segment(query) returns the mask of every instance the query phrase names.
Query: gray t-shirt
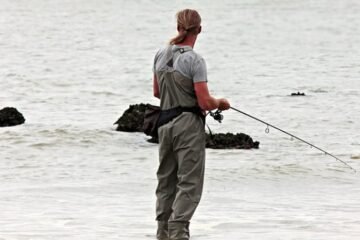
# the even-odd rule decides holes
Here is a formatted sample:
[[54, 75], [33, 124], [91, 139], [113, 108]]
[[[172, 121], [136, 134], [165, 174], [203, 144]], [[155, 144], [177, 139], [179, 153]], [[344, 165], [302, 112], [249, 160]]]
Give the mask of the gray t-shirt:
[[[171, 45], [166, 47], [159, 50], [155, 56], [153, 68], [153, 72], [159, 71], [165, 67], [167, 63], [166, 55], [166, 51], [170, 46], [174, 52], [174, 56], [175, 62], [174, 60], [173, 67], [176, 72], [177, 71], [186, 77], [193, 80], [194, 83], [201, 82], [207, 82], [207, 70], [205, 61], [200, 55], [193, 51], [193, 49], [189, 46], [185, 46]], [[185, 51], [184, 53], [180, 53], [178, 50], [182, 47]]]

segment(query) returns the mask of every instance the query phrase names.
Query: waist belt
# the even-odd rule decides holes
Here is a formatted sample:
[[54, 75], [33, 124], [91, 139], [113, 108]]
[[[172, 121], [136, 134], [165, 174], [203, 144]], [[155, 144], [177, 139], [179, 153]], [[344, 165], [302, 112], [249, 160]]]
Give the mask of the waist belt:
[[183, 107], [179, 106], [179, 107], [172, 108], [167, 110], [161, 110], [159, 118], [157, 123], [157, 127], [160, 127], [164, 125], [183, 113], [184, 112], [191, 112], [201, 117], [202, 120], [205, 125], [205, 117], [202, 112], [201, 108], [197, 107]]

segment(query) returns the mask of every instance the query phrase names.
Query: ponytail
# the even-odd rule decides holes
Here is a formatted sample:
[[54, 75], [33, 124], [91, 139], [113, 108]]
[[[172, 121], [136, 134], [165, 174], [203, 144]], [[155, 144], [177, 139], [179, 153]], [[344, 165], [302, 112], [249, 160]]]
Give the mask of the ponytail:
[[180, 43], [184, 41], [188, 33], [188, 31], [184, 30], [182, 31], [180, 31], [177, 36], [171, 39], [170, 41], [170, 45], [175, 45]]

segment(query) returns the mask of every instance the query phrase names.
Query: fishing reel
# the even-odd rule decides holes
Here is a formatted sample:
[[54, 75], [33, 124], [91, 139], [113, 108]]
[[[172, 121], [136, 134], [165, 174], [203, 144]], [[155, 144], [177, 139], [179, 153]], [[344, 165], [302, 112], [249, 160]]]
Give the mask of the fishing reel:
[[214, 118], [214, 120], [218, 121], [220, 124], [223, 119], [224, 118], [222, 114], [220, 113], [223, 111], [219, 110], [217, 110], [213, 113], [212, 111], [209, 111], [210, 116]]

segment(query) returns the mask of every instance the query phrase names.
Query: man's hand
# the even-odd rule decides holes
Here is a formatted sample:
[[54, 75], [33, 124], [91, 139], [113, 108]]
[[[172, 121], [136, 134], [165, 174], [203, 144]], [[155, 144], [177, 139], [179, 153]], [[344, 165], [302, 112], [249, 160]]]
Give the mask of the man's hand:
[[228, 110], [230, 108], [230, 104], [227, 99], [223, 98], [219, 98], [221, 99], [218, 99], [219, 103], [218, 109], [222, 111], [224, 110]]

